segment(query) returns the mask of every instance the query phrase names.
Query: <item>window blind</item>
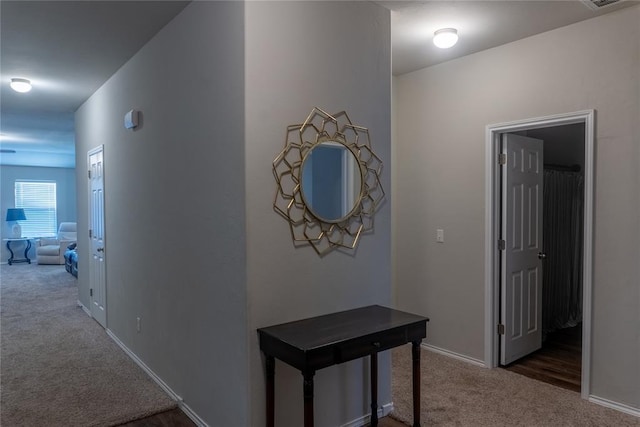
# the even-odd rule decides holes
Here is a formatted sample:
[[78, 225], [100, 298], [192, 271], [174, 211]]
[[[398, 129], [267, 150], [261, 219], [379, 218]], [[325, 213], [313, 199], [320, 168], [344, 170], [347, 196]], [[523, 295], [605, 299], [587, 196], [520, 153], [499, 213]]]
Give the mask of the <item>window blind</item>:
[[57, 211], [56, 182], [48, 181], [23, 181], [17, 180], [15, 183], [15, 208], [24, 208], [26, 220], [20, 222], [22, 229], [22, 235], [25, 237], [35, 237], [56, 235], [57, 231]]

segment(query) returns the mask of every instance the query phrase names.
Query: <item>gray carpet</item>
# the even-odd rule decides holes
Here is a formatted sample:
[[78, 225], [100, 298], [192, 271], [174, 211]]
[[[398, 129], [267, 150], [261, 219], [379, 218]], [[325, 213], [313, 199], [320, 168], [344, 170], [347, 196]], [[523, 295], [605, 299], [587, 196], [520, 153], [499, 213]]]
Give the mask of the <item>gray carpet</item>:
[[5, 426], [112, 426], [176, 407], [176, 403], [171, 399], [111, 340], [100, 326], [77, 306], [77, 290], [76, 279], [64, 270], [64, 266], [24, 265], [0, 265], [0, 425]]
[[[596, 426], [640, 426], [639, 418], [583, 400], [578, 393], [572, 392], [501, 369], [486, 369], [423, 349], [421, 355], [422, 374], [421, 379], [421, 424], [427, 426]], [[404, 346], [392, 352], [392, 390], [394, 406], [392, 417], [411, 425], [413, 420], [411, 368], [411, 346]]]

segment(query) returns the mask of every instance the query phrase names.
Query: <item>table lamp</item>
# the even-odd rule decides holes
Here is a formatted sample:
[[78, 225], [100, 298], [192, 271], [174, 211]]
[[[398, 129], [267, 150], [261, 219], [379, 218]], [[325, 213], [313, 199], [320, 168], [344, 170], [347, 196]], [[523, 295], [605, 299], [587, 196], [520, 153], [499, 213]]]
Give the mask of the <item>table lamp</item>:
[[20, 224], [16, 221], [26, 220], [24, 209], [20, 208], [8, 208], [7, 211], [6, 220], [9, 226], [10, 236], [12, 238], [22, 238], [22, 232]]

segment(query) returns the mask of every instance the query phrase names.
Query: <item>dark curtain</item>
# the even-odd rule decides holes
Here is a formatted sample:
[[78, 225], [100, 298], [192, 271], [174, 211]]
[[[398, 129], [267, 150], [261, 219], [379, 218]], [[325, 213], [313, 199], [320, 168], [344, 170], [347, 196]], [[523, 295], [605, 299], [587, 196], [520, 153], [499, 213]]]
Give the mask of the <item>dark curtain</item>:
[[543, 242], [544, 250], [547, 256], [543, 264], [543, 337], [558, 329], [574, 326], [582, 321], [582, 289], [583, 203], [583, 177], [580, 173], [554, 170], [544, 170]]

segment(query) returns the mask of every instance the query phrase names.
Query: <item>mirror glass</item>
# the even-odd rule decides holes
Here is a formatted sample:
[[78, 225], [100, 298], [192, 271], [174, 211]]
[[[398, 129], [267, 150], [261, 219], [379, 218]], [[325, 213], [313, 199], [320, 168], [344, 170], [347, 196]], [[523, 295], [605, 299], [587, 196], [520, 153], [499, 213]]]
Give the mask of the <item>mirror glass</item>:
[[347, 218], [360, 201], [362, 189], [362, 177], [359, 163], [353, 152], [340, 142], [332, 141], [325, 141], [314, 146], [307, 154], [302, 163], [302, 170], [301, 191], [306, 205], [313, 215], [326, 222], [339, 222]]

